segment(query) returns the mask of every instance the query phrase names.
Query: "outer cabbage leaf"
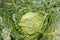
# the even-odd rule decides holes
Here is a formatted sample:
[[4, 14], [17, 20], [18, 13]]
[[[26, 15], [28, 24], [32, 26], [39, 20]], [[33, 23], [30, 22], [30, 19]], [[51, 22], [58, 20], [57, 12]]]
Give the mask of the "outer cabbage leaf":
[[[60, 40], [60, 12], [58, 8], [55, 8], [56, 13], [53, 14], [58, 14], [54, 17], [56, 18], [52, 20], [54, 20], [54, 23], [52, 24], [51, 25], [46, 32], [43, 33], [44, 36], [39, 40]], [[52, 16], [52, 18], [53, 18], [53, 17]]]

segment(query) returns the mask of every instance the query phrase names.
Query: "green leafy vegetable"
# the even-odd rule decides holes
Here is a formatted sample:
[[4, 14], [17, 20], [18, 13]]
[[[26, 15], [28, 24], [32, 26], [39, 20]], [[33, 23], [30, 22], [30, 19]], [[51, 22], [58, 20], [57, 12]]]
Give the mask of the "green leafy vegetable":
[[60, 40], [60, 0], [0, 0], [0, 40]]

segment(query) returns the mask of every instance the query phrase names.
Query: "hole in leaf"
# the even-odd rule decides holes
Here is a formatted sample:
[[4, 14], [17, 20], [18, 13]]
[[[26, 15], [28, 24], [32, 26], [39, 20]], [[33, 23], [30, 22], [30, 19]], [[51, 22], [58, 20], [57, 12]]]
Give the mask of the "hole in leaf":
[[15, 37], [14, 39], [11, 35], [10, 38], [11, 36], [11, 40], [15, 40]]
[[60, 9], [59, 10], [60, 12]]
[[51, 2], [46, 3], [49, 5], [50, 3]]
[[55, 8], [56, 6], [57, 5], [52, 6]]

